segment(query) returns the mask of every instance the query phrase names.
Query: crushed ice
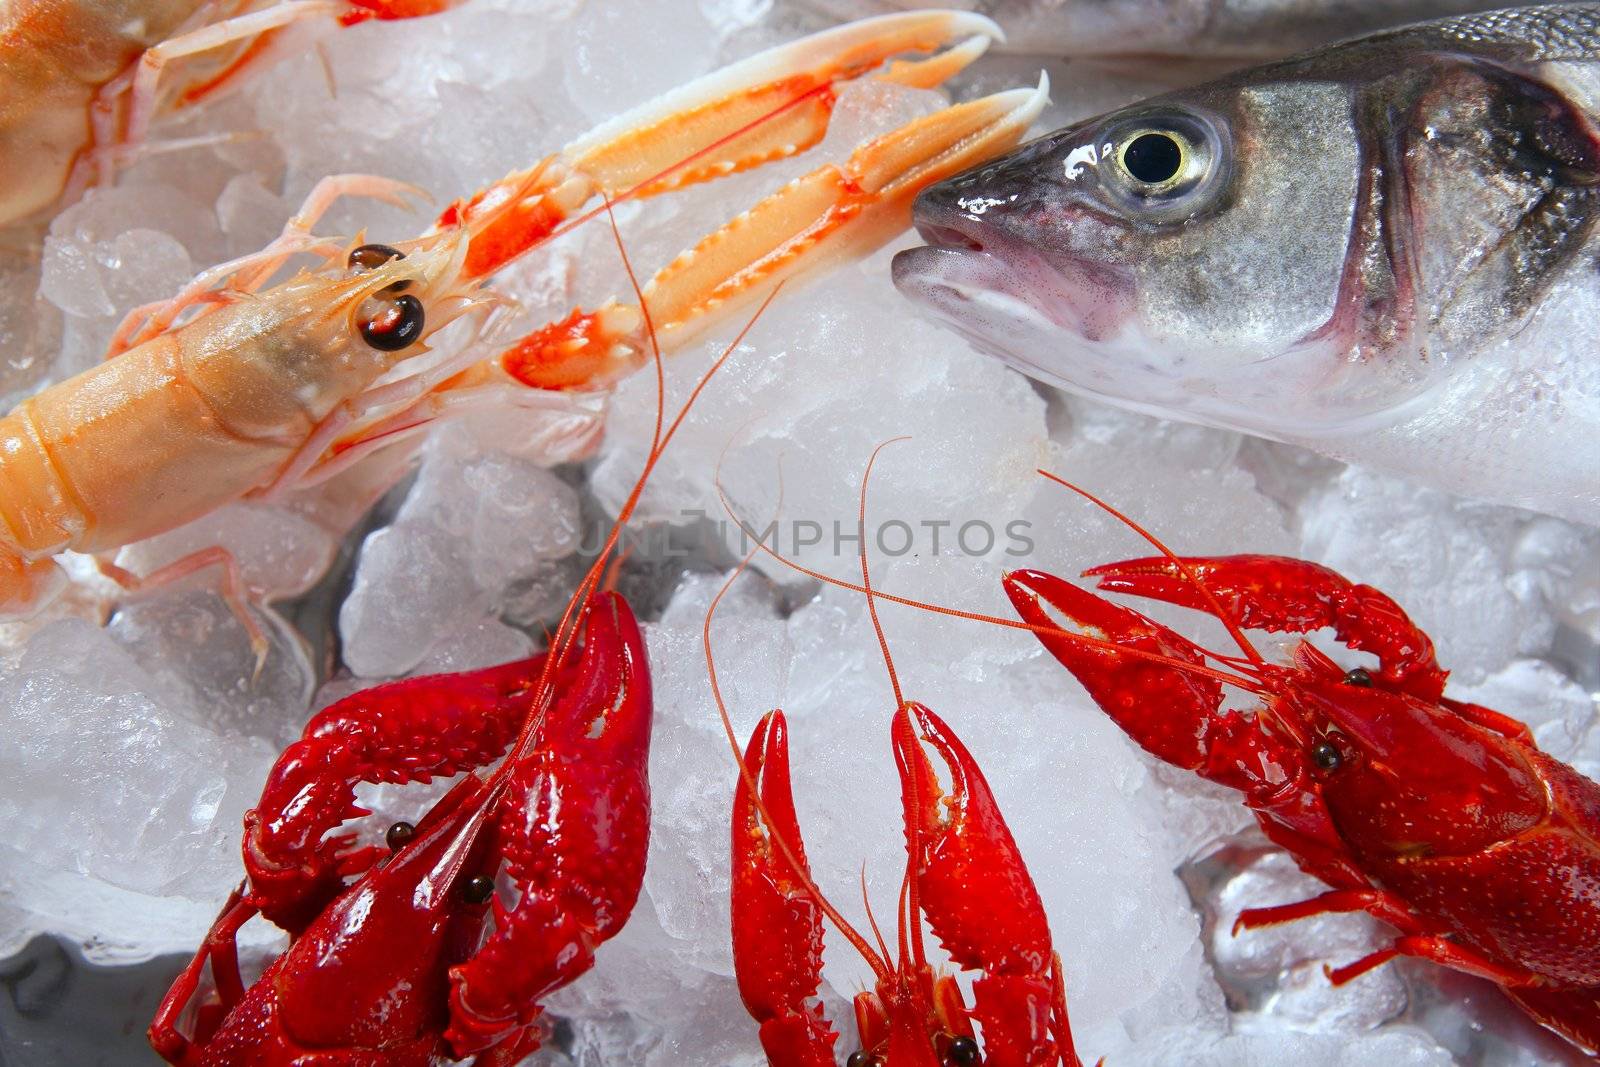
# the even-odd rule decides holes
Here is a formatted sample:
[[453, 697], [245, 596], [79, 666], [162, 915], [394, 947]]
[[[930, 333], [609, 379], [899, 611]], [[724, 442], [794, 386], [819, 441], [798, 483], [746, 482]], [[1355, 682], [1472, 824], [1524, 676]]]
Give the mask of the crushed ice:
[[[573, 1063], [756, 1062], [755, 1032], [734, 994], [727, 926], [727, 822], [734, 770], [706, 688], [699, 629], [711, 596], [741, 544], [716, 495], [713, 469], [736, 437], [720, 478], [739, 515], [760, 528], [776, 515], [782, 548], [809, 566], [852, 577], [857, 486], [870, 451], [895, 435], [874, 476], [868, 537], [879, 584], [902, 594], [1004, 615], [998, 572], [1023, 561], [1064, 574], [1147, 551], [1135, 535], [1032, 473], [1043, 465], [1100, 492], [1186, 553], [1275, 552], [1313, 557], [1387, 590], [1432, 634], [1463, 695], [1527, 717], [1547, 749], [1596, 773], [1593, 641], [1600, 635], [1600, 533], [1554, 519], [1472, 503], [1278, 446], [1126, 414], [1041, 391], [910, 313], [889, 285], [886, 252], [774, 305], [689, 419], [639, 509], [647, 531], [673, 528], [687, 555], [635, 562], [659, 611], [647, 630], [658, 702], [652, 762], [655, 829], [644, 895], [632, 922], [585, 979], [550, 999]], [[249, 643], [205, 576], [123, 606], [103, 628], [87, 584], [38, 621], [6, 627], [0, 912], [12, 947], [36, 929], [84, 939], [101, 958], [130, 959], [191, 947], [238, 875], [238, 825], [274, 755], [314, 708], [377, 678], [480, 666], [525, 654], [565, 597], [597, 504], [614, 511], [638, 470], [649, 436], [653, 376], [637, 376], [612, 399], [606, 441], [581, 478], [549, 469], [541, 435], [512, 412], [437, 429], [413, 478], [360, 523], [397, 471], [278, 505], [243, 503], [122, 553], [122, 563], [142, 572], [212, 542], [234, 550], [251, 585], [275, 598], [268, 665], [251, 685]], [[1123, 1064], [1521, 1063], [1524, 1052], [1486, 1045], [1435, 995], [1426, 970], [1384, 968], [1336, 992], [1321, 979], [1321, 963], [1349, 961], [1377, 943], [1377, 924], [1347, 915], [1232, 939], [1226, 929], [1239, 908], [1300, 897], [1312, 887], [1281, 855], [1261, 855], [1233, 798], [1144, 758], [1030, 639], [888, 606], [884, 626], [907, 692], [945, 715], [977, 755], [1038, 881], [1064, 961], [1080, 1050]], [[335, 97], [315, 55], [293, 60], [213, 109], [168, 126], [176, 137], [240, 128], [251, 134], [189, 152], [154, 155], [54, 220], [35, 272], [4, 287], [5, 388], [17, 394], [91, 364], [124, 311], [177, 289], [197, 268], [260, 246], [322, 174], [370, 169], [451, 199], [555, 147], [593, 121], [816, 22], [788, 4], [673, 1], [642, 8], [481, 0], [443, 17], [341, 32], [325, 46]], [[790, 714], [798, 810], [818, 880], [853, 922], [866, 920], [857, 888], [862, 871], [878, 914], [891, 910], [902, 867], [886, 679], [861, 601], [760, 559], [724, 604], [713, 638], [736, 726], [744, 734], [770, 706]], [[622, 291], [608, 233], [593, 227], [508, 279], [533, 318]], [[651, 267], [795, 167], [619, 212], [632, 255]], [[847, 94], [826, 152], [929, 107], [925, 95], [873, 87]], [[428, 211], [345, 204], [322, 228], [414, 233]], [[830, 932], [824, 995], [835, 1020], [870, 974]], [[710, 341], [671, 368], [669, 404], [678, 400], [718, 347]], [[393, 790], [367, 798], [404, 810]]]

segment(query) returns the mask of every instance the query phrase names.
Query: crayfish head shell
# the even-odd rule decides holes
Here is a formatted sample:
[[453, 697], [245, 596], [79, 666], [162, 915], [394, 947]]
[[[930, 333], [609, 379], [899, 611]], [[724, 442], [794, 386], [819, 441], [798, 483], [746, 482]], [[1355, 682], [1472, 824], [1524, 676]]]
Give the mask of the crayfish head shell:
[[1545, 791], [1516, 744], [1465, 719], [1444, 706], [1385, 690], [1321, 680], [1297, 686], [1289, 698], [1302, 721], [1314, 727], [1306, 758], [1342, 836], [1356, 851], [1393, 858], [1473, 852], [1532, 826], [1545, 815]]

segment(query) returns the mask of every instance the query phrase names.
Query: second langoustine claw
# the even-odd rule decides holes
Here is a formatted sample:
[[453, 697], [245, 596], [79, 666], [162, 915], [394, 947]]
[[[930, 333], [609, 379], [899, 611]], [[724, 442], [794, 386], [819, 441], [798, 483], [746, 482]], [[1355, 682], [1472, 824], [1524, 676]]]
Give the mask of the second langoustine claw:
[[[653, 195], [798, 151], [820, 139], [841, 82], [872, 74], [910, 85], [934, 85], [971, 61], [996, 31], [988, 20], [957, 12], [915, 12], [846, 25], [761, 54], [620, 117], [552, 157], [446, 209], [430, 233], [389, 246], [314, 238], [310, 228], [340, 195], [403, 198], [409, 190], [385, 179], [354, 176], [324, 180], [278, 240], [261, 252], [207, 272], [171, 301], [132, 313], [113, 343], [114, 359], [30, 397], [0, 422], [0, 613], [26, 613], [48, 599], [63, 579], [52, 558], [64, 550], [103, 553], [183, 524], [246, 494], [274, 494], [325, 479], [450, 413], [478, 404], [556, 405], [552, 390], [598, 390], [645, 362], [647, 325], [638, 307], [613, 303], [550, 325], [486, 361], [471, 346], [444, 360], [418, 360], [443, 324], [490, 309], [489, 276], [550, 237], [587, 202]], [[1044, 102], [1043, 86], [950, 107], [869, 142], [842, 164], [828, 164], [795, 181], [664, 268], [644, 289], [663, 345], [676, 346], [747, 304], [758, 283], [778, 283], [867, 250], [902, 228], [916, 190], [1018, 141]], [[243, 591], [227, 554], [213, 550], [163, 568], [162, 579], [219, 563], [229, 568], [228, 598], [263, 652], [266, 644], [242, 607]], [[323, 256], [323, 263], [272, 287], [267, 284], [293, 255]], [[955, 47], [925, 59], [884, 64], [898, 53], [934, 51], [953, 42]]]

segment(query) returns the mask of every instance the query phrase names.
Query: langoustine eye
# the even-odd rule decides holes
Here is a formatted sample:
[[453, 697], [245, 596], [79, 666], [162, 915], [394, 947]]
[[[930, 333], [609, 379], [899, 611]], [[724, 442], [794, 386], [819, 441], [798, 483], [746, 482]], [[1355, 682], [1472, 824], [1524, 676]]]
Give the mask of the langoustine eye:
[[[402, 279], [364, 300], [357, 311], [356, 324], [366, 344], [381, 351], [396, 351], [406, 348], [420, 338], [425, 325], [425, 312], [420, 300], [403, 292], [411, 286], [410, 279]], [[367, 273], [396, 260], [404, 259], [406, 254], [391, 246], [369, 242], [354, 249], [348, 254], [347, 265], [352, 276]]]
[[350, 252], [346, 263], [352, 273], [370, 271], [396, 259], [405, 259], [404, 253], [390, 246], [373, 243], [360, 246]]
[[363, 301], [357, 312], [356, 321], [362, 336], [368, 345], [381, 351], [396, 351], [406, 348], [420, 338], [425, 324], [425, 314], [422, 304], [416, 297], [395, 291], [408, 283], [399, 283], [369, 297]]

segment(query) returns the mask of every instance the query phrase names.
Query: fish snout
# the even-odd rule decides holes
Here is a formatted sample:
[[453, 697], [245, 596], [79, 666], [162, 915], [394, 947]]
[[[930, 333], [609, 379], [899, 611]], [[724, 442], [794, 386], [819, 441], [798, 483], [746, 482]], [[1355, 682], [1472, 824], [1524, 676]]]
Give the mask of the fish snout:
[[986, 244], [992, 237], [982, 217], [972, 215], [948, 195], [929, 196], [942, 191], [939, 185], [924, 190], [917, 198], [913, 207], [913, 223], [924, 242], [935, 248], [983, 253]]
[[1056, 136], [1048, 136], [998, 159], [923, 189], [913, 204], [913, 223], [925, 241], [933, 247], [981, 252], [996, 243], [1011, 245], [1036, 243], [1042, 235], [1039, 227], [1049, 213], [1049, 205], [1063, 206], [1061, 192], [1040, 168], [1039, 161], [1053, 154]]

